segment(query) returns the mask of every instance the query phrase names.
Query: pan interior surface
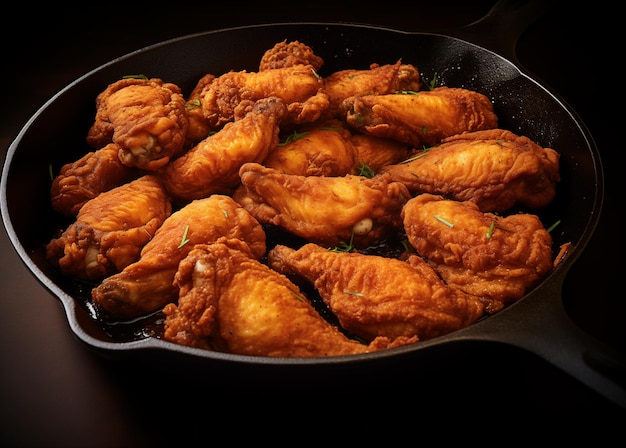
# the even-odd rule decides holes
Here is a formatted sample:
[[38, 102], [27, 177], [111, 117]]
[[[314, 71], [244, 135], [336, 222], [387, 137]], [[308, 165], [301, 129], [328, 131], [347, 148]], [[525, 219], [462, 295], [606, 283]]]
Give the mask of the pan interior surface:
[[[509, 61], [485, 49], [458, 39], [441, 35], [404, 32], [360, 25], [301, 23], [243, 27], [186, 36], [142, 49], [97, 68], [71, 84], [48, 101], [24, 127], [9, 149], [2, 175], [2, 216], [11, 240], [24, 262], [42, 284], [62, 301], [72, 329], [81, 340], [98, 349], [117, 351], [151, 348], [182, 353], [186, 356], [230, 361], [280, 363], [286, 360], [258, 360], [184, 348], [164, 343], [153, 336], [159, 320], [143, 320], [119, 326], [106, 325], [96, 320], [89, 303], [90, 285], [75, 282], [59, 274], [45, 260], [45, 247], [56, 230], [69, 224], [52, 210], [50, 200], [50, 172], [57, 172], [62, 165], [75, 160], [89, 150], [84, 139], [95, 115], [95, 97], [109, 84], [126, 75], [139, 73], [179, 85], [186, 96], [205, 73], [221, 74], [232, 69], [256, 71], [263, 52], [279, 42], [297, 40], [309, 45], [325, 62], [319, 74], [325, 76], [337, 70], [351, 68], [368, 68], [372, 63], [385, 64], [400, 60], [417, 66], [425, 83], [434, 80], [439, 85], [468, 88], [485, 94], [492, 100], [502, 128], [528, 137], [544, 147], [551, 147], [561, 154], [561, 177], [556, 200], [538, 215], [546, 227], [558, 221], [559, 225], [552, 234], [556, 247], [571, 241], [575, 252], [585, 245], [597, 218], [602, 183], [598, 154], [584, 127], [568, 108], [553, 94], [521, 72]], [[335, 364], [338, 360], [288, 360], [294, 364], [324, 363]], [[385, 357], [389, 354], [376, 353], [361, 357], [365, 359]], [[419, 343], [399, 351], [417, 351], [423, 345]]]

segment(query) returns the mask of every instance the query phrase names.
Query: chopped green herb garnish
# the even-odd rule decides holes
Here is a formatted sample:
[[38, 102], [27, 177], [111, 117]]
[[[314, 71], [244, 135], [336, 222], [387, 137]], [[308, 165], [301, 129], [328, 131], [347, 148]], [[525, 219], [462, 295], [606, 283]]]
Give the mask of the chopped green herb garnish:
[[399, 164], [403, 164], [412, 162], [413, 161], [421, 158], [427, 155], [430, 150], [430, 148], [423, 148], [425, 149], [418, 154], [413, 157], [410, 158], [403, 161], [399, 162]]
[[292, 290], [289, 290], [297, 299], [305, 303], [307, 302], [303, 296], [296, 292]]
[[443, 218], [436, 215], [433, 216], [433, 217], [442, 223], [451, 228], [455, 227], [454, 226], [454, 224], [450, 222]]
[[190, 241], [187, 237], [189, 228], [189, 225], [186, 225], [181, 241], [177, 248], [181, 248], [182, 247]]
[[51, 181], [54, 181], [54, 175], [53, 170], [52, 163], [50, 163], [48, 169], [49, 167], [49, 174]]
[[359, 292], [347, 290], [342, 291], [346, 294], [350, 294], [351, 295], [363, 297], [365, 295]]
[[329, 251], [334, 252], [350, 252], [354, 249], [353, 242], [354, 235], [354, 231], [352, 231], [351, 237], [349, 243], [344, 242], [340, 242], [339, 245], [333, 248], [329, 249]]
[[419, 92], [408, 90], [400, 90], [402, 91], [398, 91], [394, 92], [397, 94], [412, 95], [418, 95], [421, 93]]
[[433, 78], [428, 85], [429, 89], [432, 90], [436, 88], [437, 76], [437, 72], [434, 72]]
[[287, 137], [284, 142], [279, 143], [278, 146], [284, 146], [297, 140], [309, 134], [309, 132], [307, 131], [299, 133], [295, 131]]
[[321, 79], [321, 76], [317, 73], [315, 69], [311, 69], [312, 74], [316, 77], [316, 78]]
[[135, 74], [133, 75], [126, 75], [122, 76], [122, 79], [139, 79], [146, 80], [150, 79], [145, 75], [141, 74]]
[[488, 231], [486, 234], [486, 236], [489, 240], [492, 237], [495, 226], [495, 220], [492, 220]]
[[558, 220], [548, 228], [547, 231], [550, 232], [556, 228], [560, 223], [562, 221]]
[[364, 162], [361, 162], [360, 166], [359, 167], [359, 176], [361, 176], [369, 178], [373, 178], [376, 174], [372, 168]]
[[193, 109], [200, 108], [201, 106], [201, 102], [199, 99], [195, 99], [190, 101], [187, 103], [187, 109], [191, 110]]

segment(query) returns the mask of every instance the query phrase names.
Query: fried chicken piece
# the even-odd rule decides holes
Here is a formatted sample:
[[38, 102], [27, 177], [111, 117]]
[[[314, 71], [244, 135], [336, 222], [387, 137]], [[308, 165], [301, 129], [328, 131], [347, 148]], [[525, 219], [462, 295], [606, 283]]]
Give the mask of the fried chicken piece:
[[414, 254], [407, 263], [398, 259], [366, 254], [330, 251], [315, 244], [306, 244], [297, 250], [279, 244], [268, 252], [268, 263], [270, 267], [287, 276], [294, 275], [307, 280], [315, 287], [323, 300], [338, 318], [341, 326], [350, 332], [367, 341], [379, 336], [392, 338], [417, 336], [422, 341], [466, 327], [483, 315], [483, 305], [478, 298], [447, 286], [426, 263]]
[[288, 42], [285, 40], [276, 44], [265, 52], [262, 57], [259, 66], [259, 71], [290, 67], [297, 65], [310, 65], [318, 72], [323, 65], [325, 61], [314, 53], [313, 49], [309, 46], [299, 41], [294, 41]]
[[505, 217], [481, 212], [475, 203], [467, 201], [463, 202], [445, 199], [440, 196], [425, 193], [409, 200], [404, 207], [402, 216], [407, 237], [410, 244], [421, 255], [426, 258], [447, 284], [490, 301], [487, 311], [493, 313], [508, 304], [521, 298], [552, 270], [552, 238], [536, 215], [521, 213]]
[[362, 132], [380, 137], [389, 138], [408, 144], [418, 149], [433, 146], [440, 143], [442, 139], [465, 132], [496, 128], [498, 121], [491, 102], [486, 96], [480, 93], [462, 88], [439, 87], [429, 91], [421, 91], [414, 94], [397, 94], [354, 96], [343, 101], [340, 107], [340, 114], [349, 125]]
[[412, 152], [409, 145], [390, 139], [377, 137], [367, 134], [355, 133], [351, 135], [350, 141], [356, 152], [357, 168], [363, 165], [368, 167], [375, 173], [379, 172], [384, 166], [398, 163], [405, 160], [411, 156]]
[[317, 357], [347, 355], [374, 351], [414, 342], [416, 339], [403, 338], [393, 342], [386, 338], [378, 338], [368, 345], [350, 339], [322, 317], [308, 301], [299, 288], [284, 276], [272, 270], [251, 256], [245, 244], [238, 240], [221, 240], [214, 244], [196, 246], [181, 263], [174, 282], [180, 289], [179, 305], [169, 304], [163, 309], [166, 316], [164, 339], [182, 345], [242, 355], [274, 357]]
[[215, 75], [211, 74], [207, 74], [201, 77], [187, 99], [186, 104], [188, 120], [188, 128], [185, 137], [185, 142], [184, 147], [189, 148], [194, 146], [208, 136], [212, 131], [209, 121], [204, 115], [204, 111], [202, 107], [201, 96], [202, 90], [215, 79]]
[[66, 216], [75, 217], [82, 206], [89, 200], [93, 199], [101, 193], [130, 181], [139, 175], [138, 171], [121, 163], [118, 157], [119, 145], [111, 143], [100, 149], [89, 152], [77, 160], [63, 165], [52, 183], [50, 192], [52, 206], [54, 210]]
[[356, 163], [356, 151], [352, 144], [350, 131], [346, 129], [344, 124], [335, 120], [304, 129], [288, 135], [285, 143], [271, 150], [263, 162], [264, 166], [275, 169], [283, 173], [307, 176], [342, 176], [346, 174], [352, 174]]
[[155, 170], [163, 166], [183, 150], [188, 124], [186, 104], [180, 89], [176, 84], [164, 82], [159, 78], [145, 79], [130, 78], [120, 80], [111, 84], [97, 96], [95, 121], [88, 132], [87, 141], [90, 146], [99, 148], [111, 142], [117, 143], [120, 147], [119, 157], [123, 164], [147, 170]]
[[141, 252], [139, 260], [129, 265], [121, 272], [106, 278], [101, 284], [92, 290], [92, 299], [108, 319], [132, 319], [159, 310], [168, 303], [177, 301], [179, 289], [173, 283], [179, 262], [186, 257], [196, 244], [215, 242], [220, 237], [238, 238], [247, 243], [254, 257], [259, 258], [266, 253], [265, 234], [261, 226], [251, 215], [228, 196], [220, 195], [213, 195], [209, 197], [196, 200], [175, 212], [165, 221]]
[[556, 195], [556, 185], [560, 179], [559, 170], [559, 154], [551, 148], [543, 148], [526, 137], [517, 135], [507, 130], [495, 129], [462, 134], [445, 139], [441, 145], [431, 148], [405, 163], [387, 166], [380, 171], [389, 174], [396, 181], [404, 183], [413, 195], [425, 192], [442, 195], [461, 201], [471, 201], [477, 204], [482, 211], [503, 212], [516, 205], [538, 208], [548, 205]]
[[421, 84], [419, 70], [413, 64], [403, 64], [399, 61], [394, 64], [386, 64], [382, 65], [375, 63], [370, 65], [369, 69], [347, 69], [334, 72], [324, 78], [325, 91], [328, 95], [330, 103], [325, 115], [329, 117], [340, 118], [340, 105], [345, 99], [356, 96], [378, 95], [391, 94], [402, 91], [418, 91]]
[[288, 112], [283, 121], [283, 125], [294, 125], [316, 121], [328, 106], [328, 98], [323, 89], [323, 81], [317, 74], [314, 67], [310, 65], [296, 65], [282, 68], [264, 70], [259, 72], [231, 71], [219, 76], [203, 89], [201, 101], [205, 115], [212, 129], [218, 129], [228, 122], [241, 117], [247, 113], [254, 102], [267, 97], [279, 97], [286, 106]]
[[223, 129], [207, 137], [194, 147], [159, 171], [166, 187], [176, 202], [182, 203], [214, 194], [231, 194], [240, 182], [239, 169], [245, 162], [263, 162], [271, 148], [277, 147], [279, 140], [279, 124], [286, 111], [282, 102], [276, 98], [271, 97], [257, 101], [251, 112], [241, 119], [226, 124]]
[[401, 229], [400, 210], [410, 196], [403, 184], [391, 182], [387, 176], [377, 176], [371, 179], [360, 176], [350, 175], [339, 177], [305, 176], [285, 174], [258, 164], [249, 163], [242, 166], [240, 172], [242, 183], [246, 189], [238, 189], [232, 197], [262, 223], [275, 225], [304, 239], [324, 245], [332, 246], [353, 241], [354, 247], [364, 247], [382, 240], [391, 232]]
[[106, 276], [120, 271], [138, 259], [140, 252], [171, 213], [171, 202], [160, 180], [154, 175], [145, 175], [135, 180], [102, 193], [85, 203], [78, 213], [75, 221], [57, 238], [51, 240], [46, 247], [46, 257], [53, 264], [57, 266], [63, 273], [85, 281], [98, 281]]

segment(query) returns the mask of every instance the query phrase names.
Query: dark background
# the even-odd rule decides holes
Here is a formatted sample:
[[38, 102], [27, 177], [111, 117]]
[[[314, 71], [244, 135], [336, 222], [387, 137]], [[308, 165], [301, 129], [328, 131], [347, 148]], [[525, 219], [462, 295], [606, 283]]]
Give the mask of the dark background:
[[[430, 374], [417, 376], [414, 382], [381, 384], [371, 377], [371, 386], [352, 393], [309, 391], [305, 383], [285, 394], [266, 389], [249, 377], [245, 394], [207, 374], [201, 379], [166, 375], [138, 361], [112, 362], [89, 351], [72, 335], [60, 304], [41, 287], [22, 264], [3, 231], [0, 236], [0, 444], [6, 446], [139, 446], [180, 445], [193, 438], [207, 444], [247, 440], [270, 441], [355, 441], [370, 434], [383, 435], [389, 445], [397, 441], [449, 440], [456, 433], [463, 440], [489, 438], [498, 427], [516, 440], [536, 438], [543, 430], [564, 439], [593, 434], [597, 441], [617, 430], [614, 417], [624, 417], [624, 411], [536, 356], [511, 347], [480, 346]], [[1, 43], [3, 99], [0, 103], [0, 148], [2, 155], [25, 122], [44, 102], [70, 82], [111, 59], [170, 38], [224, 27], [273, 22], [348, 22], [380, 25], [403, 30], [446, 33], [482, 17], [495, 2], [432, 1], [428, 2], [333, 3], [304, 2], [245, 5], [233, 2], [152, 4], [111, 3], [77, 7], [16, 5], [17, 11], [5, 17]], [[546, 2], [553, 4], [519, 39], [516, 53], [524, 69], [562, 97], [580, 116], [595, 138], [605, 168], [606, 194], [601, 220], [591, 242], [564, 282], [563, 298], [572, 319], [583, 329], [612, 346], [626, 351], [623, 292], [618, 275], [623, 275], [623, 238], [618, 213], [623, 187], [618, 181], [622, 167], [617, 159], [624, 147], [618, 122], [623, 75], [619, 68], [623, 51], [617, 37], [616, 13], [600, 1], [577, 9], [568, 2]], [[332, 383], [333, 377], [319, 377], [319, 381]]]

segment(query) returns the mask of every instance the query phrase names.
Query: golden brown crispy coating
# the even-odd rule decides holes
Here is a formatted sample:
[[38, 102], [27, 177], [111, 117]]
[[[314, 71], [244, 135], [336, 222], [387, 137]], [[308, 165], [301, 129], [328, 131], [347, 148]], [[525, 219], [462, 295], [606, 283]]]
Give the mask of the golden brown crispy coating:
[[497, 118], [493, 110], [493, 105], [484, 94], [461, 88], [440, 87], [429, 91], [422, 91], [411, 94], [394, 94], [359, 96], [348, 98], [341, 103], [341, 115], [347, 123], [359, 131], [380, 137], [389, 138], [409, 144], [418, 149], [435, 145], [445, 138], [464, 132], [496, 128]]
[[321, 317], [299, 289], [284, 276], [272, 270], [254, 258], [240, 240], [222, 240], [217, 243], [197, 246], [180, 264], [175, 280], [180, 289], [179, 305], [169, 304], [163, 309], [166, 315], [164, 339], [183, 345], [243, 355], [275, 357], [316, 357], [345, 355], [370, 352], [416, 341], [406, 338], [392, 342], [386, 338], [379, 338], [368, 346], [348, 338], [335, 327]]
[[412, 152], [409, 145], [390, 139], [377, 137], [367, 134], [355, 133], [351, 136], [350, 140], [356, 152], [357, 166], [363, 164], [368, 166], [373, 172], [377, 173], [385, 166], [391, 164], [395, 164], [405, 160], [411, 156]]
[[287, 174], [296, 174], [304, 176], [314, 175], [319, 176], [342, 176], [346, 174], [352, 174], [356, 164], [356, 152], [351, 142], [351, 134], [344, 124], [335, 120], [327, 122], [289, 134], [284, 143], [271, 150], [263, 162], [265, 166]]
[[187, 99], [186, 104], [189, 125], [186, 134], [184, 148], [190, 148], [208, 136], [212, 130], [210, 124], [204, 114], [201, 99], [201, 93], [203, 89], [215, 79], [215, 75], [211, 74], [207, 74], [201, 77]]
[[240, 183], [239, 167], [246, 162], [262, 162], [270, 150], [278, 144], [279, 124], [285, 113], [285, 107], [279, 99], [271, 97], [257, 101], [251, 112], [241, 119], [226, 124], [223, 129], [207, 137], [194, 147], [159, 171], [166, 187], [176, 202], [182, 203], [214, 194], [231, 194]]
[[94, 198], [101, 193], [123, 184], [138, 176], [138, 171], [121, 163], [118, 156], [120, 147], [113, 142], [100, 149], [89, 152], [77, 160], [62, 166], [59, 173], [53, 180], [50, 193], [53, 209], [61, 214], [74, 217], [85, 202]]
[[164, 82], [159, 78], [145, 79], [130, 78], [120, 80], [109, 85], [96, 99], [96, 114], [95, 121], [88, 132], [87, 141], [93, 148], [99, 148], [111, 142], [117, 143], [120, 147], [119, 157], [123, 164], [148, 170], [155, 170], [167, 164], [170, 159], [182, 151], [188, 126], [187, 109], [180, 88], [174, 84]]
[[108, 318], [117, 319], [129, 319], [141, 316], [158, 310], [168, 303], [176, 301], [179, 289], [173, 284], [174, 276], [180, 262], [196, 244], [212, 242], [223, 236], [240, 239], [247, 243], [255, 257], [259, 258], [265, 254], [265, 234], [261, 226], [251, 215], [228, 196], [213, 195], [209, 197], [196, 200], [175, 212], [165, 221], [148, 244], [143, 249], [138, 260], [128, 266], [121, 272], [107, 278], [98, 286], [92, 290], [92, 298]]
[[431, 148], [405, 163], [387, 166], [380, 171], [390, 174], [394, 180], [404, 183], [413, 195], [424, 192], [443, 195], [462, 201], [471, 201], [476, 203], [482, 211], [505, 211], [516, 205], [538, 208], [548, 205], [556, 195], [556, 184], [560, 180], [559, 169], [559, 154], [551, 148], [543, 148], [526, 137], [517, 135], [507, 130], [495, 129], [462, 134], [445, 139], [441, 145]]
[[358, 96], [391, 94], [401, 91], [418, 91], [421, 85], [419, 71], [413, 64], [402, 64], [400, 60], [394, 64], [388, 64], [380, 65], [376, 63], [372, 64], [369, 69], [348, 69], [336, 71], [324, 78], [325, 91], [328, 95], [330, 104], [325, 115], [329, 117], [340, 118], [340, 104], [349, 97]]
[[285, 40], [276, 44], [265, 52], [262, 57], [259, 66], [259, 71], [281, 68], [289, 67], [297, 65], [310, 65], [318, 72], [323, 65], [325, 61], [320, 57], [316, 55], [311, 47], [297, 40], [288, 42]]
[[50, 241], [46, 247], [46, 255], [48, 260], [59, 267], [63, 273], [86, 281], [96, 281], [121, 270], [138, 259], [140, 252], [171, 212], [171, 202], [160, 180], [154, 175], [145, 175], [133, 181], [102, 193], [85, 203], [78, 213], [76, 221], [67, 228], [60, 237]]
[[498, 311], [505, 305], [522, 297], [552, 270], [551, 237], [536, 215], [518, 213], [506, 217], [481, 212], [474, 202], [447, 200], [438, 195], [422, 194], [408, 201], [402, 212], [403, 221], [409, 243], [433, 266], [447, 284], [490, 301], [488, 312]]
[[287, 125], [294, 125], [316, 121], [328, 106], [328, 98], [323, 89], [323, 82], [312, 65], [297, 65], [289, 67], [265, 70], [259, 72], [233, 71], [220, 75], [202, 91], [202, 104], [205, 115], [211, 127], [215, 130], [220, 128], [225, 124], [244, 115], [253, 103], [261, 99], [269, 97], [279, 97], [286, 106], [288, 112], [282, 124]]
[[312, 283], [324, 301], [338, 318], [342, 327], [367, 341], [379, 336], [392, 338], [417, 336], [421, 341], [451, 332], [467, 326], [483, 315], [483, 305], [478, 298], [446, 286], [433, 270], [414, 254], [409, 262], [373, 255], [330, 251], [314, 244], [307, 244], [296, 250], [279, 244], [268, 252], [268, 262], [270, 267], [286, 275], [296, 275]]
[[377, 176], [371, 179], [354, 175], [348, 175], [340, 177], [304, 176], [285, 174], [258, 164], [250, 163], [242, 165], [240, 172], [242, 183], [245, 189], [238, 189], [232, 197], [262, 223], [276, 225], [304, 239], [324, 245], [332, 246], [352, 241], [356, 247], [363, 247], [380, 241], [391, 232], [401, 229], [400, 210], [410, 196], [403, 184], [391, 182], [387, 176]]

